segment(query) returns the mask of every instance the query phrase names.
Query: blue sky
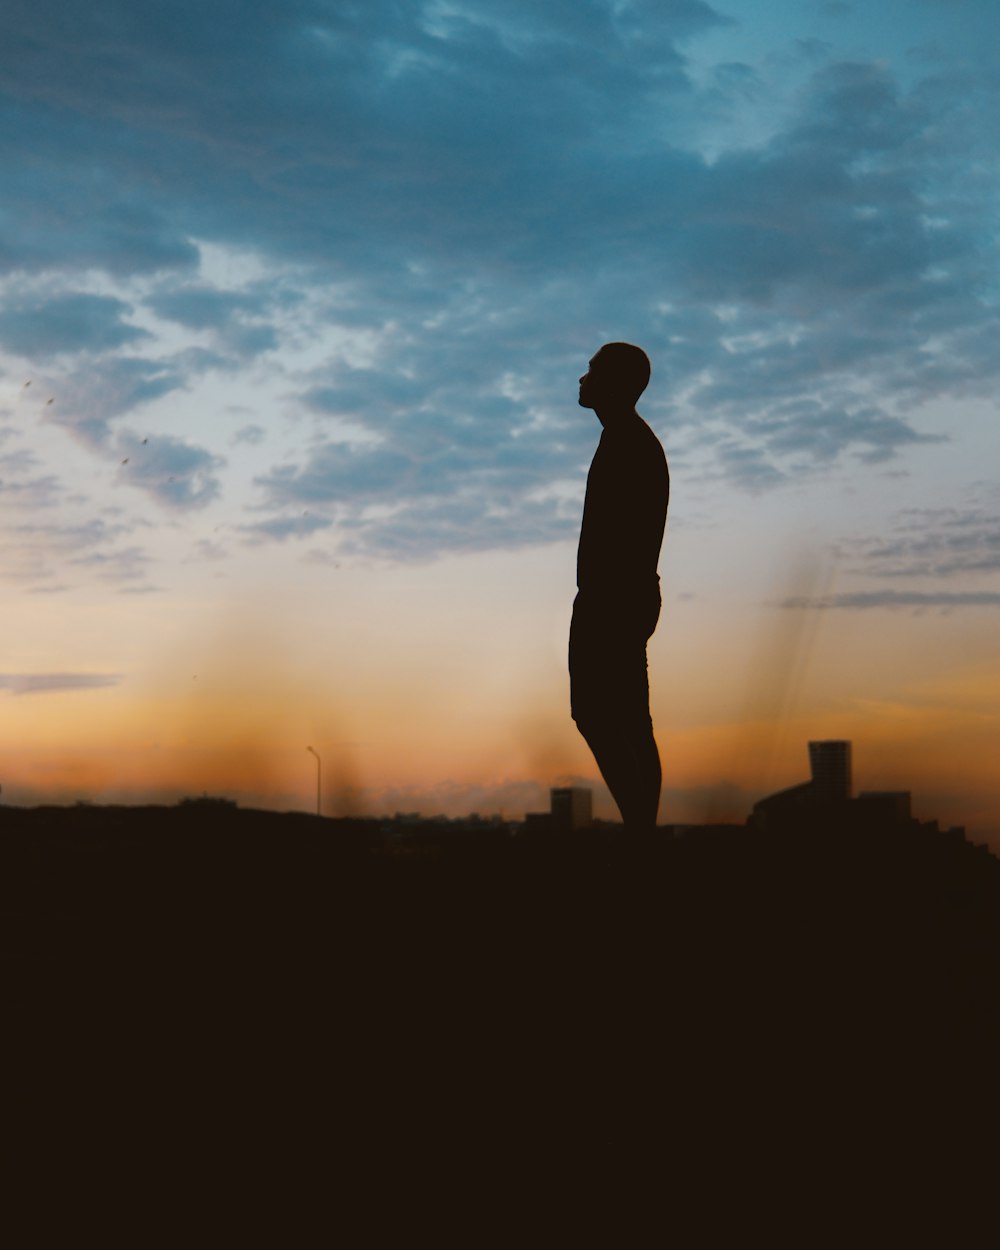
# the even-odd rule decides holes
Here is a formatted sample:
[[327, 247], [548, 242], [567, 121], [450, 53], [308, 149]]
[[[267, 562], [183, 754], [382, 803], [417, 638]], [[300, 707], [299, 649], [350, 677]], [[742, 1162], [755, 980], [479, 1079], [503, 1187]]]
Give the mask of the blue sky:
[[[801, 610], [800, 592], [773, 584], [771, 553], [809, 533], [816, 564], [835, 563], [838, 585], [810, 596], [809, 611], [883, 617], [897, 631], [909, 612], [946, 611], [953, 641], [985, 664], [984, 617], [1000, 605], [1000, 514], [995, 483], [998, 303], [996, 228], [1000, 10], [984, 0], [880, 0], [879, 5], [494, 0], [490, 3], [178, 2], [8, 3], [0, 25], [0, 144], [0, 585], [11, 602], [102, 603], [111, 624], [123, 595], [161, 605], [183, 596], [208, 607], [250, 581], [376, 567], [383, 577], [465, 556], [460, 585], [491, 574], [490, 559], [545, 549], [570, 562], [594, 431], [575, 405], [575, 381], [595, 347], [610, 337], [642, 343], [655, 369], [642, 411], [667, 445], [674, 480], [672, 593], [724, 614], [733, 610], [711, 588], [744, 586], [747, 609]], [[49, 696], [60, 673], [78, 700], [153, 660], [81, 649], [70, 632], [45, 655], [14, 646], [0, 684]], [[753, 557], [732, 536], [751, 526]]]

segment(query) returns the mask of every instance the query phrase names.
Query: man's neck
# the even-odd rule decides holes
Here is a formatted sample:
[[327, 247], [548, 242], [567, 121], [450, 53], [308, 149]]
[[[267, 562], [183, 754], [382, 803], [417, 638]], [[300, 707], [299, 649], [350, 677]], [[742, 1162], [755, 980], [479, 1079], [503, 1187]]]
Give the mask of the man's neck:
[[634, 407], [602, 407], [593, 409], [604, 429], [611, 429], [637, 419], [639, 415]]

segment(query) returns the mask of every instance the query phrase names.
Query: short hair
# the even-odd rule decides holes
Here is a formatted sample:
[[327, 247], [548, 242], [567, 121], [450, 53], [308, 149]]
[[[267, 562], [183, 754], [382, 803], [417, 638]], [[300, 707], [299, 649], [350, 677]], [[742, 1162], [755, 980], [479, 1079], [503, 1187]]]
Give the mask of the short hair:
[[602, 346], [598, 353], [602, 370], [607, 370], [607, 376], [613, 380], [616, 386], [633, 403], [638, 399], [648, 384], [651, 374], [651, 367], [649, 359], [645, 352], [637, 346], [626, 342], [611, 342]]

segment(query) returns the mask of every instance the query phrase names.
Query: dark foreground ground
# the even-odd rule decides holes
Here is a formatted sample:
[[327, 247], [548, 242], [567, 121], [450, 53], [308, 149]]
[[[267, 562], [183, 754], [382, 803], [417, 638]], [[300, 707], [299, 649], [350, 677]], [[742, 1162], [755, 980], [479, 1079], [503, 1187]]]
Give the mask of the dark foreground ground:
[[388, 847], [364, 825], [197, 806], [168, 809], [0, 809], [0, 907], [8, 1034], [21, 1048], [7, 1071], [30, 1111], [17, 1150], [55, 1172], [57, 1157], [87, 1179], [87, 1203], [114, 1223], [128, 1199], [144, 1193], [135, 1245], [204, 1198], [222, 1224], [198, 1232], [228, 1244], [247, 1220], [270, 1242], [380, 1244], [453, 1238], [465, 1244], [733, 1245], [763, 1239], [787, 1245], [900, 1245], [925, 1232], [931, 1244], [964, 1245], [961, 1223], [996, 1186], [1000, 862], [958, 838], [912, 829], [858, 832], [807, 829], [771, 836], [740, 830], [629, 844], [611, 832], [515, 839], [497, 834], [434, 836]]

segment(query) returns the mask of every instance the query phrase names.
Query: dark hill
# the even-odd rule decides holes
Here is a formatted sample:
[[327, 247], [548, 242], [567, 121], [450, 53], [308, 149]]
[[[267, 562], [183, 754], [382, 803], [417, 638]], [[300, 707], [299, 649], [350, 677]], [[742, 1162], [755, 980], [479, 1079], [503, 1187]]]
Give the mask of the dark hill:
[[953, 1174], [974, 1190], [989, 1074], [996, 1054], [1000, 943], [1000, 862], [959, 837], [923, 829], [722, 831], [629, 844], [615, 831], [529, 837], [419, 825], [388, 841], [374, 822], [320, 820], [201, 802], [173, 808], [0, 809], [6, 1001], [36, 1031], [36, 1057], [65, 1090], [96, 1097], [104, 1116], [124, 1117], [129, 1139], [183, 1140], [195, 1152], [209, 1139], [227, 1160], [250, 1153], [381, 1182], [391, 1194], [416, 1175], [422, 1195], [462, 1195], [485, 1180], [510, 1200], [557, 1194], [585, 1224], [611, 1194], [632, 1193], [628, 1209], [677, 1232], [681, 1220], [789, 1218], [798, 1208], [836, 1223], [863, 1201], [895, 1195], [913, 1216], [917, 1177], [935, 1177], [922, 1202]]

